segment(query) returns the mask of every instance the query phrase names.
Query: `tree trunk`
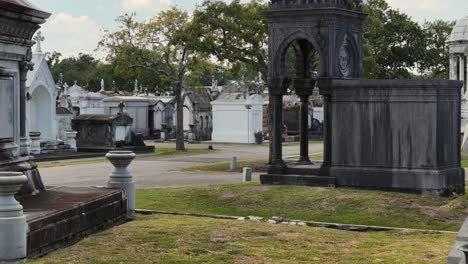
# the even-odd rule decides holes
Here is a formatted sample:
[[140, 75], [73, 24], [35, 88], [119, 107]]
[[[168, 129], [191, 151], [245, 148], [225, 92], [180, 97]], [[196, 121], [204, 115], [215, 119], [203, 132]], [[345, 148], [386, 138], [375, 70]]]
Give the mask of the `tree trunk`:
[[176, 102], [176, 151], [183, 151], [185, 150], [184, 137], [184, 133], [183, 122], [184, 118], [183, 113], [183, 108], [184, 104], [181, 90], [183, 89], [177, 89], [179, 90], [175, 92]]

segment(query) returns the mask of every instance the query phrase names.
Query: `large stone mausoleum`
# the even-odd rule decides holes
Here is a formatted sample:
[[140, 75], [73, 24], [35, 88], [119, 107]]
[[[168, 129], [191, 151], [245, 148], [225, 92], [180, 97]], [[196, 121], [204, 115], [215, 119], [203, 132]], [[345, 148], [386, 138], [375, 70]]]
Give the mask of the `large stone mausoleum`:
[[[119, 189], [77, 188], [60, 187], [46, 188], [32, 156], [30, 152], [27, 103], [27, 74], [33, 68], [31, 48], [35, 42], [31, 38], [51, 14], [40, 10], [25, 0], [0, 0], [0, 190], [2, 195], [0, 205], [0, 263], [23, 263], [27, 257], [40, 256], [92, 233], [118, 223], [127, 222], [127, 197], [123, 191]], [[16, 190], [20, 190], [16, 195], [20, 203], [14, 199]]]
[[[261, 175], [262, 184], [291, 184], [348, 187], [392, 190], [432, 194], [438, 196], [464, 192], [464, 172], [460, 165], [460, 110], [462, 82], [443, 80], [362, 80], [362, 46], [363, 22], [366, 16], [361, 9], [361, 1], [330, 0], [326, 1], [294, 0], [273, 0], [266, 13], [269, 29], [269, 65], [268, 88], [273, 112], [270, 135], [270, 163], [267, 175]], [[286, 163], [282, 156], [283, 100], [290, 86], [301, 99], [301, 133], [300, 159], [296, 162]], [[316, 84], [324, 100], [324, 159], [322, 164], [313, 164], [309, 161], [307, 128], [308, 120], [308, 101]], [[286, 73], [286, 53], [291, 46], [296, 54], [296, 74], [290, 79]], [[314, 54], [320, 56], [319, 78], [313, 78], [311, 63]]]

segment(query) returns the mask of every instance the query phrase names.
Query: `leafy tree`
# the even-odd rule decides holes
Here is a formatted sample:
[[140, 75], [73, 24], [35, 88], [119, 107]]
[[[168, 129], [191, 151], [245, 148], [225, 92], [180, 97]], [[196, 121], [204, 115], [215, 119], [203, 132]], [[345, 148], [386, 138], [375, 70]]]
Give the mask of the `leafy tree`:
[[180, 151], [185, 149], [184, 143], [183, 126], [183, 103], [184, 99], [183, 94], [186, 84], [187, 77], [197, 64], [204, 59], [201, 53], [193, 49], [191, 27], [191, 20], [189, 14], [174, 7], [162, 12], [147, 22], [136, 22], [133, 15], [123, 15], [116, 20], [121, 24], [119, 31], [106, 34], [100, 43], [100, 47], [105, 48], [109, 53], [109, 60], [134, 69], [136, 74], [138, 70], [151, 72], [156, 78], [160, 78], [163, 85], [158, 86], [162, 89], [168, 89], [175, 95], [177, 107], [176, 110], [177, 115], [176, 126], [176, 149]]
[[241, 71], [245, 67], [250, 67], [254, 69], [250, 76], [253, 80], [259, 70], [265, 77], [267, 73], [267, 24], [266, 19], [262, 12], [267, 9], [268, 5], [257, 1], [253, 1], [246, 3], [240, 3], [240, 0], [235, 0], [228, 4], [223, 1], [216, 1], [206, 0], [194, 11], [193, 18], [193, 22], [191, 30], [196, 33], [197, 38], [195, 43], [197, 50], [213, 55], [222, 63], [226, 62], [230, 64], [232, 69]]
[[419, 69], [425, 77], [436, 79], [445, 79], [449, 78], [449, 51], [447, 42], [452, 30], [455, 25], [455, 21], [451, 22], [440, 20], [436, 20], [436, 21], [424, 23], [423, 28], [426, 34], [427, 44], [426, 50], [423, 58], [419, 66]]
[[367, 56], [364, 60], [368, 64], [366, 68], [369, 71], [365, 77], [389, 79], [411, 78], [411, 74], [422, 60], [425, 54], [426, 48], [426, 36], [424, 30], [406, 14], [401, 13], [397, 10], [391, 9], [385, 0], [369, 0], [364, 6], [365, 12], [370, 15], [366, 23], [364, 37], [366, 46], [364, 51]]
[[48, 64], [49, 69], [52, 69], [53, 65], [54, 65], [60, 62], [60, 57], [61, 59], [62, 55], [60, 52], [54, 51], [50, 53], [46, 53], [47, 64]]

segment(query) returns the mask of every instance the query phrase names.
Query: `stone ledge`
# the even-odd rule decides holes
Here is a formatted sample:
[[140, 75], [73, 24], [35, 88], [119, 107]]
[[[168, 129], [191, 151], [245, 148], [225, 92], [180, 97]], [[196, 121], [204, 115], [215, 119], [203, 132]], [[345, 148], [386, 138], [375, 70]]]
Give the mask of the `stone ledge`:
[[127, 221], [126, 215], [127, 211], [127, 201], [121, 190], [108, 189], [86, 188], [74, 188], [60, 187], [51, 189], [34, 196], [30, 196], [19, 199], [20, 203], [24, 206], [24, 210], [29, 228], [28, 235], [28, 258], [34, 258], [42, 256], [52, 251], [72, 244], [89, 235]]

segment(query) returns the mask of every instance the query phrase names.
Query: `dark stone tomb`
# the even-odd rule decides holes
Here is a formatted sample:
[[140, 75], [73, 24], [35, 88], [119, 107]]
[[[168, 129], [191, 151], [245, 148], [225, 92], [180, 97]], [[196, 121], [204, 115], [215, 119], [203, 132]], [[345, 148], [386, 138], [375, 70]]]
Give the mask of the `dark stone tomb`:
[[154, 146], [146, 146], [142, 138], [141, 134], [136, 134], [132, 132], [131, 128], [133, 121], [131, 117], [124, 113], [120, 113], [116, 115], [88, 114], [78, 116], [72, 120], [72, 129], [78, 132], [76, 138], [78, 150], [80, 152], [106, 152], [117, 150], [127, 150], [142, 153], [147, 152], [151, 153], [154, 152]]
[[[270, 124], [270, 162], [267, 175], [261, 175], [262, 184], [290, 184], [347, 187], [425, 193], [440, 196], [464, 193], [464, 171], [460, 166], [460, 132], [461, 82], [455, 81], [389, 80], [362, 80], [362, 26], [366, 15], [361, 11], [361, 1], [329, 0], [322, 1], [294, 0], [273, 0], [266, 14], [269, 27], [269, 72], [268, 85], [273, 119]], [[301, 99], [300, 122], [301, 143], [299, 160], [295, 162], [284, 162], [282, 155], [283, 99], [290, 86]], [[324, 163], [312, 164], [309, 159], [307, 124], [308, 102], [316, 86], [324, 99]], [[295, 54], [297, 71], [292, 79], [286, 74], [286, 53], [292, 46]], [[313, 77], [312, 61], [315, 54], [320, 58], [320, 70], [317, 78]]]

